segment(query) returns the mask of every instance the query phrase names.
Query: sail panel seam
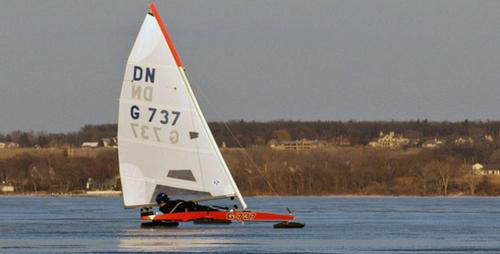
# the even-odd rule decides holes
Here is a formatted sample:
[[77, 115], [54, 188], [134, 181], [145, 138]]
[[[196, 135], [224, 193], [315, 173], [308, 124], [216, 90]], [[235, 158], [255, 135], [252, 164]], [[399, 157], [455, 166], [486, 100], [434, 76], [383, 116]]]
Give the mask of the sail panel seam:
[[151, 145], [159, 147], [166, 148], [173, 150], [183, 151], [190, 152], [198, 152], [206, 154], [214, 154], [214, 150], [204, 149], [198, 149], [200, 150], [185, 148], [172, 146], [161, 143], [148, 142], [146, 141], [131, 138], [127, 138], [121, 137], [118, 142], [123, 141], [132, 143], [136, 143], [146, 145]]

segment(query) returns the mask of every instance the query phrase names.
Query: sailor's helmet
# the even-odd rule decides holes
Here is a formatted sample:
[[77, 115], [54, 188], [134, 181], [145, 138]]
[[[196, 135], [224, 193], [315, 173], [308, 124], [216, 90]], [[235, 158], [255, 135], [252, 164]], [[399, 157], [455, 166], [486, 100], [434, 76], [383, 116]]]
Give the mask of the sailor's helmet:
[[165, 202], [169, 201], [169, 199], [168, 195], [162, 192], [160, 193], [156, 196], [156, 201], [159, 205], [161, 202]]

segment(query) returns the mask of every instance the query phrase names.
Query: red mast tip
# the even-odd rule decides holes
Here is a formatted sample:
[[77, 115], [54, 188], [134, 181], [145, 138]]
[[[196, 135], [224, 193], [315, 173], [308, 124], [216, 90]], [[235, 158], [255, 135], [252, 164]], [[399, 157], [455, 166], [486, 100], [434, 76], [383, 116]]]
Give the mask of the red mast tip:
[[149, 8], [156, 20], [163, 34], [169, 48], [173, 55], [175, 61], [178, 67], [182, 67], [182, 63], [175, 49], [173, 42], [170, 37], [164, 24], [153, 2], [150, 2], [148, 5]]

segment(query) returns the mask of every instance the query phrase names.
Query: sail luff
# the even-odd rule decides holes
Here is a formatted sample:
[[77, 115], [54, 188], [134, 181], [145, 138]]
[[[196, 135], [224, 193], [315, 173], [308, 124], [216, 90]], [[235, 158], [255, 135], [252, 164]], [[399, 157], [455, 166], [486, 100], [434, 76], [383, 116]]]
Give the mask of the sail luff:
[[200, 107], [195, 97], [186, 75], [183, 67], [178, 67], [181, 73], [184, 80], [193, 103], [199, 116], [202, 120], [202, 124], [216, 153], [219, 160], [223, 166], [224, 170], [228, 177], [238, 199], [243, 209], [247, 209], [247, 205], [236, 184], [219, 149], [211, 131], [204, 116]]

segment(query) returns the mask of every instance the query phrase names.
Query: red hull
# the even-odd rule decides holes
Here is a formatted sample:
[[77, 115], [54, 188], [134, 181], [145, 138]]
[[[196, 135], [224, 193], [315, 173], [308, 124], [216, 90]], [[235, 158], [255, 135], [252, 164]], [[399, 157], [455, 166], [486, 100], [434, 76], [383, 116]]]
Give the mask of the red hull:
[[167, 214], [154, 215], [146, 216], [142, 216], [140, 220], [157, 221], [170, 221], [183, 222], [192, 221], [198, 219], [230, 220], [233, 221], [291, 221], [295, 219], [295, 217], [291, 215], [283, 214], [278, 214], [263, 212], [241, 211], [236, 211], [232, 212], [226, 211], [198, 211], [196, 212], [183, 212]]

